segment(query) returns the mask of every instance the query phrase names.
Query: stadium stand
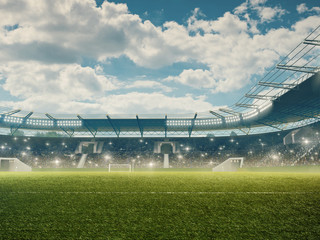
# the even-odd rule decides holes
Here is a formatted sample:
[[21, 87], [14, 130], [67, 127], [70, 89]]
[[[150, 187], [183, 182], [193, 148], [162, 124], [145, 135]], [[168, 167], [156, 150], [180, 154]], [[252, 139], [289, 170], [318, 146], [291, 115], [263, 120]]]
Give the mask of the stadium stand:
[[[169, 139], [177, 143], [178, 153], [174, 154], [170, 153], [170, 167], [177, 168], [211, 168], [232, 157], [245, 157], [244, 167], [253, 166], [259, 167], [266, 166], [316, 165], [320, 164], [319, 156], [320, 152], [320, 124], [318, 123], [311, 126], [312, 131], [306, 131], [310, 134], [300, 137], [305, 140], [289, 144], [284, 144], [284, 138], [291, 132], [285, 131], [253, 135], [227, 137], [185, 138]], [[0, 153], [1, 157], [17, 158], [34, 168], [76, 168], [82, 155], [76, 152], [80, 142], [91, 141], [91, 139], [75, 138], [51, 138], [0, 136]], [[134, 163], [136, 168], [157, 167], [163, 167], [163, 154], [154, 152], [154, 145], [163, 140], [158, 138], [143, 139], [131, 138], [104, 138], [96, 141], [104, 142], [103, 147], [99, 153], [89, 153], [84, 168], [107, 168], [109, 163], [123, 164]]]

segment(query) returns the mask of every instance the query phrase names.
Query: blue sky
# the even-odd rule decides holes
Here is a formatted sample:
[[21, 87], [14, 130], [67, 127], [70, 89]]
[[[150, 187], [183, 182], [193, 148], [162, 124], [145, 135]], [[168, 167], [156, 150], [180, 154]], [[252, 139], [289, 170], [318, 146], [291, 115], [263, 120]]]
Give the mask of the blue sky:
[[95, 1], [91, 0], [50, 1], [20, 0], [16, 1], [0, 0], [0, 105], [8, 107], [40, 112], [69, 113], [115, 113], [119, 114], [152, 113], [183, 113], [204, 112], [219, 107], [233, 104], [256, 82], [289, 51], [299, 43], [311, 30], [320, 24], [320, 5], [318, 0], [298, 1], [249, 0], [245, 1], [179, 0], [162, 0], [158, 1], [140, 0]]

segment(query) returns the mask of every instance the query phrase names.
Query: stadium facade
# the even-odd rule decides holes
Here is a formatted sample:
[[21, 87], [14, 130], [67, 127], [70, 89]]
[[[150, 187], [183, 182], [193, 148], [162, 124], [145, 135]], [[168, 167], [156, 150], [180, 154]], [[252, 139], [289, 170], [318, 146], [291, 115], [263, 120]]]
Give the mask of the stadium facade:
[[19, 109], [10, 109], [2, 106], [0, 117], [0, 134], [5, 135], [16, 135], [22, 131], [25, 136], [39, 136], [53, 133], [57, 136], [66, 137], [161, 137], [181, 137], [230, 136], [256, 134], [268, 132], [273, 132], [292, 129], [308, 125], [319, 121], [320, 115], [320, 66], [319, 62], [320, 48], [320, 25], [311, 33], [272, 69], [236, 103], [230, 107], [198, 113], [174, 115], [138, 115], [134, 116], [105, 114], [95, 115], [80, 115], [68, 114], [62, 115], [56, 114], [27, 112]]

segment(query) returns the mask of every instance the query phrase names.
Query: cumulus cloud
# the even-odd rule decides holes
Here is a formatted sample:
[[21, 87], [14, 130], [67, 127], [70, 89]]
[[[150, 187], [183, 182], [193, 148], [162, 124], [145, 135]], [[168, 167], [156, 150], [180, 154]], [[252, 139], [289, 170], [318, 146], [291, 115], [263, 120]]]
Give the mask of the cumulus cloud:
[[277, 6], [278, 7], [271, 8], [273, 7], [256, 7], [256, 11], [257, 10], [261, 20], [261, 22], [272, 21], [275, 17], [279, 18], [287, 12], [283, 9]]
[[215, 83], [216, 82], [212, 81], [213, 77], [213, 73], [207, 70], [197, 69], [195, 70], [191, 69], [187, 69], [189, 70], [183, 70], [183, 72], [178, 76], [170, 76], [163, 81], [173, 81], [196, 88], [213, 88], [215, 84]]
[[165, 92], [172, 92], [173, 90], [172, 88], [165, 85], [161, 83], [156, 81], [146, 80], [137, 80], [139, 81], [135, 81], [132, 83], [126, 84], [124, 87], [128, 89], [139, 89], [143, 88], [152, 89], [160, 89]]
[[259, 23], [270, 22], [276, 20], [274, 19], [279, 19], [285, 14], [289, 12], [284, 9], [282, 9], [280, 5], [273, 7], [267, 6], [264, 4], [268, 1], [264, 0], [251, 0], [243, 3], [234, 9], [234, 13], [237, 15], [243, 15], [247, 20], [250, 19], [250, 14], [251, 16], [252, 12], [257, 14], [259, 17]]
[[119, 88], [119, 82], [114, 78], [98, 74], [91, 67], [82, 67], [77, 64], [72, 64], [64, 65], [58, 64], [46, 65], [33, 62], [23, 64], [17, 63], [12, 63], [0, 66], [0, 70], [6, 80], [2, 86], [4, 90], [8, 91], [13, 96], [21, 98], [33, 98], [36, 96], [42, 96], [57, 99], [65, 98], [73, 100], [86, 100], [95, 99], [102, 96], [107, 92]]
[[[299, 43], [315, 25], [320, 19], [320, 16], [311, 16], [298, 22], [290, 27], [291, 29], [282, 28], [269, 30], [265, 35], [260, 33], [252, 34], [245, 20], [240, 20], [235, 14], [227, 13], [217, 20], [219, 24], [214, 21], [209, 21], [199, 20], [192, 15], [192, 21], [189, 21], [188, 29], [195, 31], [202, 31], [206, 34], [198, 34], [192, 37], [187, 35], [184, 30], [177, 28], [174, 31], [180, 31], [181, 35], [185, 34], [185, 45], [193, 46], [193, 52], [199, 62], [205, 63], [209, 68], [205, 70], [201, 69], [191, 70], [193, 69], [184, 70], [177, 76], [167, 76], [166, 81], [173, 81], [196, 88], [209, 88], [213, 93], [218, 92], [229, 92], [241, 88], [250, 82], [251, 76], [258, 74], [263, 74], [267, 68], [273, 66], [280, 57], [284, 55]], [[228, 29], [227, 32], [218, 32], [216, 26], [220, 29]], [[233, 28], [234, 30], [230, 30], [229, 26], [238, 26]], [[193, 45], [194, 41], [199, 44]]]
[[129, 114], [154, 113], [172, 114], [181, 113], [193, 113], [197, 111], [204, 112], [214, 108], [211, 104], [207, 102], [205, 96], [201, 96], [195, 97], [191, 95], [187, 95], [180, 97], [170, 97], [158, 92], [146, 93], [133, 92], [126, 94], [111, 95], [97, 99], [95, 102], [89, 102], [71, 101], [64, 96], [57, 101], [57, 98], [50, 98], [46, 96], [37, 96], [22, 101], [16, 102], [9, 101], [5, 102], [6, 106], [22, 108], [23, 109], [36, 109], [41, 112], [47, 112], [54, 108], [56, 113], [85, 113], [92, 114], [96, 113]]
[[[320, 16], [313, 16], [300, 20], [289, 28], [272, 29], [262, 34], [258, 29], [261, 22], [270, 22], [286, 13], [280, 6], [273, 7], [265, 6], [266, 0], [252, 0], [244, 2], [232, 12], [227, 12], [217, 19], [205, 20], [200, 9], [195, 9], [185, 25], [171, 21], [157, 27], [148, 20], [144, 21], [137, 15], [130, 13], [126, 4], [118, 4], [106, 1], [98, 9], [94, 0], [57, 0], [53, 1], [19, 0], [14, 1], [0, 0], [0, 76], [3, 89], [22, 100], [18, 103], [26, 109], [33, 108], [43, 112], [48, 110], [61, 112], [88, 111], [122, 112], [143, 111], [149, 112], [158, 111], [198, 111], [212, 108], [204, 96], [198, 98], [191, 95], [175, 97], [171, 87], [165, 84], [172, 81], [191, 88], [206, 89], [213, 93], [234, 91], [250, 83], [251, 77], [256, 74], [262, 74], [301, 40], [319, 22]], [[141, 80], [130, 83], [120, 81], [104, 72], [103, 63], [119, 56], [125, 56], [139, 66], [155, 69], [181, 62], [196, 62], [205, 67], [201, 69], [184, 69], [179, 74], [165, 77], [165, 82], [150, 80]], [[87, 58], [95, 62], [95, 67], [82, 65]], [[142, 91], [124, 94], [121, 89], [132, 89]], [[251, 16], [248, 10], [257, 12], [258, 20]], [[148, 93], [142, 92], [148, 88]]]
[[303, 3], [296, 6], [298, 7], [296, 8], [298, 13], [300, 13], [300, 14], [305, 12], [309, 10], [306, 5], [307, 4]]
[[307, 12], [313, 12], [320, 13], [320, 7], [316, 7], [308, 8], [306, 5], [306, 3], [304, 3], [297, 5], [297, 7], [296, 8], [298, 13], [301, 14]]

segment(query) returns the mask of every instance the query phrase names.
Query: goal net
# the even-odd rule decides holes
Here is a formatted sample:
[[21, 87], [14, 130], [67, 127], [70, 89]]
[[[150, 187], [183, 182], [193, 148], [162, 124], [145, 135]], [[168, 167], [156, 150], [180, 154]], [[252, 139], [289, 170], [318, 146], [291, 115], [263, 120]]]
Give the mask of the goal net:
[[230, 158], [220, 164], [212, 169], [213, 172], [230, 172], [237, 171], [238, 168], [242, 168], [244, 159], [243, 157], [237, 157], [235, 158]]
[[109, 164], [108, 169], [109, 172], [130, 172], [132, 171], [131, 164]]

